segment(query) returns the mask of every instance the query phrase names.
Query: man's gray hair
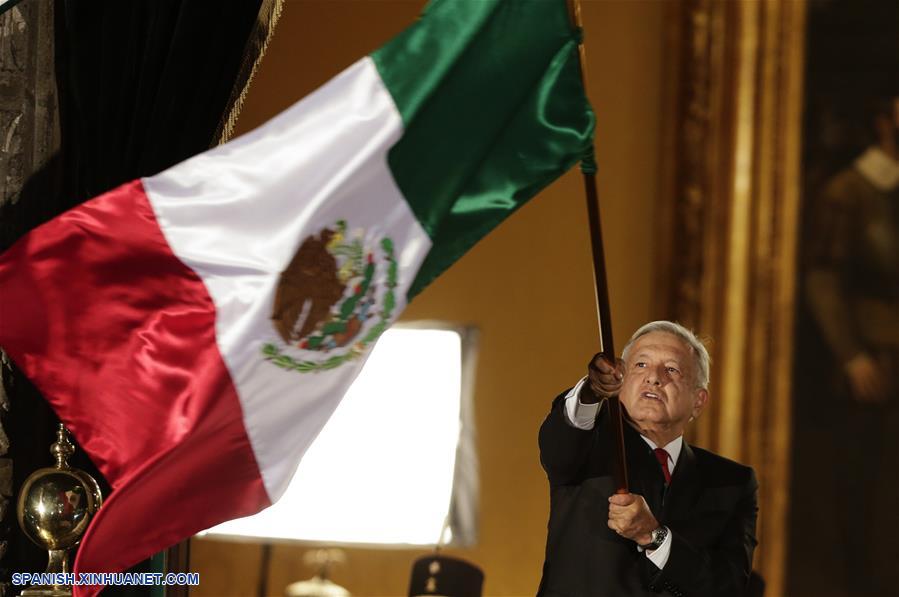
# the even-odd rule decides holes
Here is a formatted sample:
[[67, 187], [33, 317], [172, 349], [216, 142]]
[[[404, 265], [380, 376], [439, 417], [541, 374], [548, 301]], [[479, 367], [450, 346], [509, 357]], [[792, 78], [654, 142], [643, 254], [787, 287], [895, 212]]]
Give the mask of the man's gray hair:
[[678, 337], [690, 347], [695, 358], [697, 387], [708, 389], [710, 366], [710, 356], [705, 345], [692, 331], [677, 323], [665, 320], [661, 320], [648, 323], [639, 328], [632, 336], [623, 349], [622, 357], [626, 362], [629, 351], [637, 339], [647, 334], [655, 332], [664, 332]]

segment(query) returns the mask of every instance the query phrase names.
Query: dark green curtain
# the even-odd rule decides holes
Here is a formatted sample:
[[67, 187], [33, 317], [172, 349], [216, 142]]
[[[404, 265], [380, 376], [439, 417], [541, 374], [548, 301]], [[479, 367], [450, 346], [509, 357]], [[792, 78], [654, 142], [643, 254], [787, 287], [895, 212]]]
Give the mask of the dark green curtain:
[[[154, 174], [216, 144], [281, 9], [278, 0], [240, 0], [221, 2], [199, 0], [55, 0], [55, 48], [61, 141], [60, 151], [29, 178], [16, 204], [5, 206], [0, 214], [0, 252], [34, 227], [73, 206], [131, 179]], [[14, 468], [14, 495], [26, 477], [37, 468], [49, 465], [56, 418], [41, 396], [22, 374], [15, 370], [3, 377], [12, 408], [6, 419]], [[46, 565], [46, 554], [31, 544], [14, 523], [3, 573], [6, 578], [11, 571], [39, 571]], [[109, 486], [80, 449], [72, 463], [93, 473], [108, 496]], [[107, 590], [105, 594], [149, 594], [149, 588], [141, 591]]]

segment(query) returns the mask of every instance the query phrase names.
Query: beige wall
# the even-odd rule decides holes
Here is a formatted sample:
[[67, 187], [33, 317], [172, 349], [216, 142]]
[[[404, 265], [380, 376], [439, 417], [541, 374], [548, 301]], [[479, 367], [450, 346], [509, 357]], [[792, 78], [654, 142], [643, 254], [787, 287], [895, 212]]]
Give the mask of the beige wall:
[[[538, 461], [536, 433], [552, 397], [579, 378], [597, 343], [589, 242], [580, 174], [575, 170], [556, 182], [478, 245], [408, 306], [403, 319], [437, 319], [479, 327], [481, 344], [475, 389], [475, 411], [481, 472], [480, 543], [471, 550], [449, 551], [479, 564], [486, 572], [485, 595], [533, 595], [540, 579], [549, 495]], [[656, 229], [663, 31], [663, 7], [661, 1], [583, 1], [591, 98], [598, 116], [597, 149], [614, 330], [619, 348], [633, 329], [652, 316], [654, 234]], [[321, 1], [287, 0], [282, 20], [250, 92], [238, 128], [244, 132], [302, 96], [412, 22], [422, 3], [416, 1], [349, 0]], [[202, 583], [192, 595], [255, 595], [260, 551], [258, 545], [193, 540], [191, 569], [201, 573]], [[333, 578], [358, 596], [404, 595], [412, 560], [426, 551], [349, 549], [347, 564], [336, 569]], [[312, 576], [302, 563], [304, 547], [279, 543], [273, 550], [269, 594], [279, 595], [287, 583]], [[360, 486], [359, 499], [364, 500], [365, 488]]]

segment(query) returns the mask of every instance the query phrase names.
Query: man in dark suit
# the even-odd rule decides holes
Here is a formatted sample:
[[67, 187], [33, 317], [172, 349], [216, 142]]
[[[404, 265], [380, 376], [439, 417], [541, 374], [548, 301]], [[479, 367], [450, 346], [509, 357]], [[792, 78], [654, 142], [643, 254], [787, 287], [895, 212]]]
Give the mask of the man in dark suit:
[[[538, 593], [542, 597], [591, 597], [655, 595], [737, 597], [744, 592], [751, 569], [757, 513], [757, 481], [752, 469], [683, 442], [686, 425], [700, 414], [708, 401], [709, 356], [706, 349], [692, 332], [673, 322], [661, 321], [647, 324], [635, 332], [615, 365], [599, 354], [588, 365], [588, 375], [574, 387], [556, 398], [539, 434], [541, 461], [550, 482], [551, 506], [543, 576]], [[616, 494], [612, 473], [612, 436], [603, 399], [618, 394], [626, 412], [624, 433], [631, 493]]]

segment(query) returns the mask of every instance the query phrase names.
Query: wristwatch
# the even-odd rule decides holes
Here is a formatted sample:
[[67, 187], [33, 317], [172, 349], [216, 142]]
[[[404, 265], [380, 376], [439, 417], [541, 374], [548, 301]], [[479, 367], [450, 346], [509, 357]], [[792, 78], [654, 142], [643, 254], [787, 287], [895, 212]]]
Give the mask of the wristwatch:
[[651, 541], [648, 543], [643, 545], [639, 545], [640, 548], [644, 550], [650, 551], [658, 549], [663, 544], [669, 533], [669, 529], [664, 526], [659, 526], [659, 527], [651, 531]]

